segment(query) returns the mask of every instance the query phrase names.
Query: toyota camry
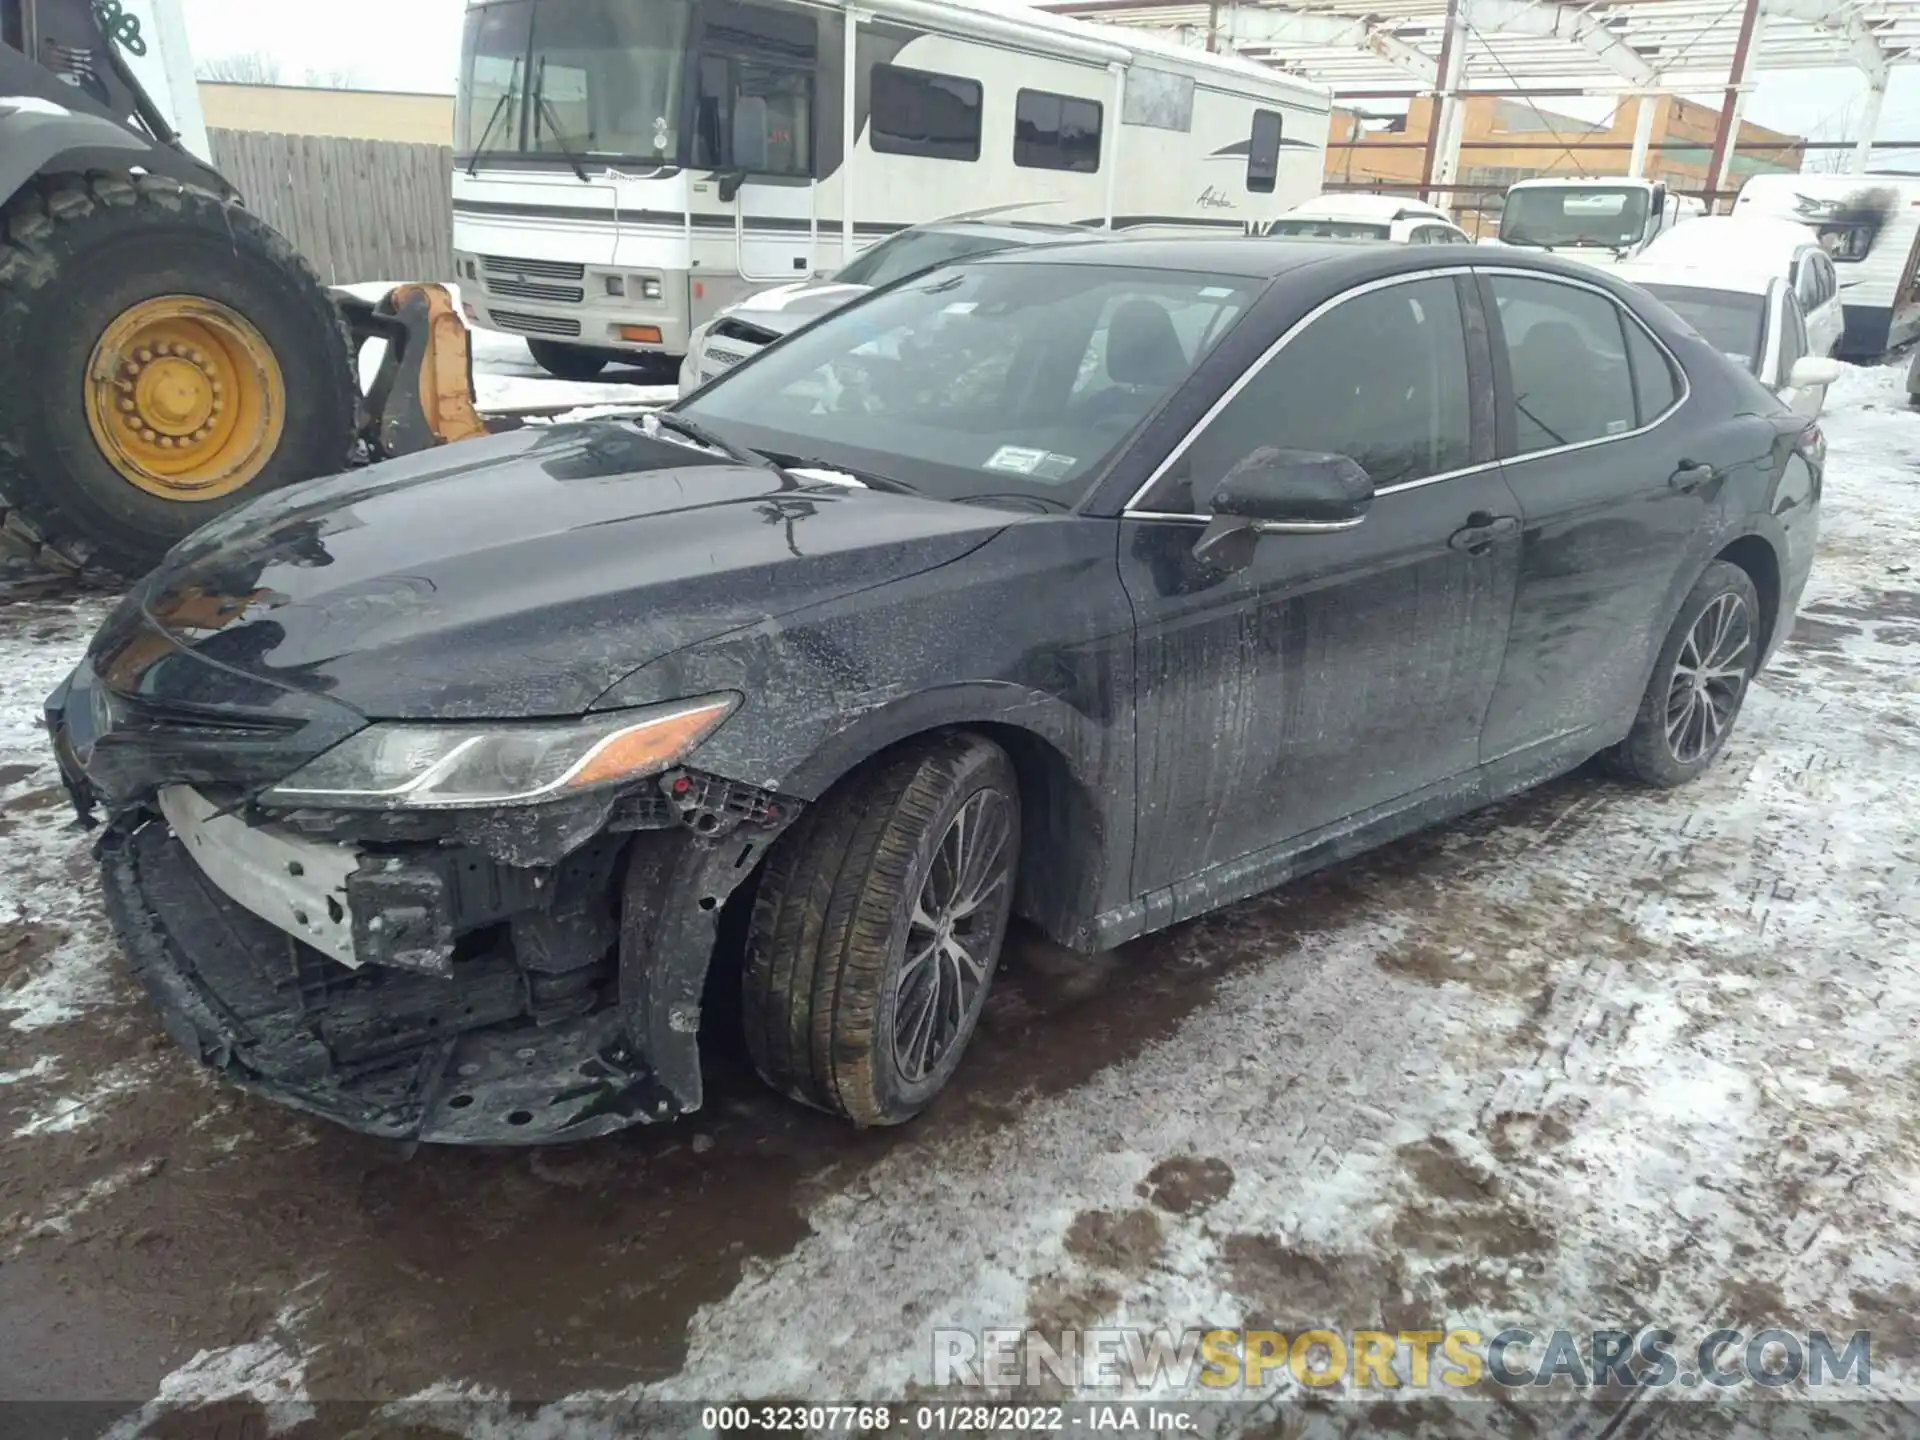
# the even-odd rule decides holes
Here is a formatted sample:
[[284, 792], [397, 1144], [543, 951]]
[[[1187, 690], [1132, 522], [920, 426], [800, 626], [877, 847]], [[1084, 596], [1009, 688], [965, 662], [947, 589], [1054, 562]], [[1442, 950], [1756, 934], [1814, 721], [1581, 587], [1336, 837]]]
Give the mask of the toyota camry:
[[131, 963], [178, 1042], [239, 1084], [380, 1136], [483, 1143], [572, 1140], [698, 1108], [705, 995], [732, 986], [755, 1065], [775, 1088], [867, 1126], [918, 1114], [961, 1065], [1013, 916], [1077, 950], [1099, 951], [1490, 802], [1599, 756], [1632, 781], [1674, 787], [1698, 775], [1725, 747], [1755, 673], [1787, 633], [1814, 554], [1823, 452], [1818, 433], [1649, 296], [1577, 265], [1519, 252], [1276, 241], [1119, 239], [973, 257], [881, 290], [758, 354], [670, 412], [519, 431], [267, 495], [190, 538], [123, 601], [47, 708], [54, 747], [81, 816], [103, 818], [104, 896]]

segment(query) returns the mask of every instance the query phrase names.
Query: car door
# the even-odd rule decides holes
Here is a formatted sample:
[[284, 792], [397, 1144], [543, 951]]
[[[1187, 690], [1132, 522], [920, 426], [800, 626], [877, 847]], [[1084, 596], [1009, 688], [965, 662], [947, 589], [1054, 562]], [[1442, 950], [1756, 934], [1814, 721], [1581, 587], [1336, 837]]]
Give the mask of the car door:
[[[1491, 372], [1477, 299], [1464, 268], [1377, 280], [1327, 301], [1243, 375], [1133, 499], [1120, 524], [1120, 570], [1136, 612], [1138, 831], [1134, 884], [1142, 894], [1406, 797], [1474, 769], [1482, 719], [1500, 668], [1518, 566], [1518, 510], [1493, 460]], [[1261, 536], [1244, 568], [1220, 569], [1195, 559], [1213, 490], [1236, 464], [1264, 446], [1344, 453], [1368, 468], [1378, 490], [1363, 523], [1337, 533]]]
[[1510, 766], [1517, 776], [1555, 769], [1601, 734], [1613, 739], [1637, 708], [1652, 655], [1667, 627], [1666, 597], [1718, 482], [1703, 457], [1689, 454], [1679, 426], [1667, 422], [1684, 395], [1684, 376], [1662, 344], [1605, 289], [1566, 276], [1484, 267], [1479, 276], [1491, 322], [1503, 469], [1524, 518], [1517, 597], [1502, 674], [1490, 706], [1482, 746], [1485, 762]]

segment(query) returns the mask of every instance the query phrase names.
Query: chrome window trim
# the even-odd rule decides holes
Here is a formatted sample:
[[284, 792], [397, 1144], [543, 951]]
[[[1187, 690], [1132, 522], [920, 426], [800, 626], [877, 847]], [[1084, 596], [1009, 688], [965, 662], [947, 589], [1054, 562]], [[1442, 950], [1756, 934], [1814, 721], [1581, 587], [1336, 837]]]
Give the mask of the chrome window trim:
[[1666, 357], [1680, 377], [1679, 392], [1673, 404], [1650, 421], [1632, 430], [1541, 450], [1534, 450], [1508, 457], [1503, 463], [1509, 466], [1528, 463], [1538, 459], [1572, 453], [1599, 445], [1615, 443], [1645, 435], [1664, 423], [1682, 408], [1691, 397], [1691, 379], [1685, 367], [1662, 339], [1626, 305], [1604, 287], [1577, 278], [1514, 267], [1475, 266], [1476, 274], [1507, 275], [1564, 285], [1589, 291], [1600, 296], [1640, 329]]
[[[1136, 509], [1142, 499], [1186, 453], [1206, 429], [1266, 367], [1279, 352], [1299, 334], [1325, 314], [1354, 298], [1400, 284], [1435, 278], [1451, 279], [1472, 274], [1472, 266], [1454, 265], [1405, 272], [1385, 277], [1345, 291], [1323, 302], [1293, 324], [1263, 352], [1196, 422], [1129, 499], [1123, 509], [1126, 515], [1146, 515], [1165, 512], [1144, 512]], [[1197, 515], [1193, 518], [1208, 520], [1211, 516]]]
[[1645, 435], [1672, 417], [1691, 398], [1691, 380], [1685, 367], [1662, 339], [1629, 308], [1602, 286], [1574, 277], [1517, 267], [1479, 264], [1463, 264], [1405, 272], [1366, 283], [1324, 301], [1277, 338], [1193, 426], [1128, 500], [1122, 511], [1123, 518], [1208, 523], [1213, 517], [1207, 513], [1181, 514], [1138, 509], [1141, 500], [1186, 453], [1210, 424], [1292, 340], [1318, 319], [1352, 298], [1397, 285], [1426, 279], [1499, 274], [1560, 284], [1592, 292], [1610, 303], [1651, 340], [1681, 378], [1676, 401], [1651, 421], [1630, 431], [1509, 457], [1378, 488], [1375, 499], [1507, 465], [1518, 464]]

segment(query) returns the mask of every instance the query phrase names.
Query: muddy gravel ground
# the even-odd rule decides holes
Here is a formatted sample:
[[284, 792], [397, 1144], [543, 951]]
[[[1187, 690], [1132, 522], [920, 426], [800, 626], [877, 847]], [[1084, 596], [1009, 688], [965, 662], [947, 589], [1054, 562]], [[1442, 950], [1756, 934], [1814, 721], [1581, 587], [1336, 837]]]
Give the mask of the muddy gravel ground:
[[[723, 1035], [711, 1046], [710, 1108], [691, 1122], [558, 1150], [408, 1152], [223, 1089], [172, 1048], [124, 971], [102, 917], [87, 838], [70, 827], [38, 727], [38, 702], [79, 653], [105, 602], [50, 594], [0, 605], [0, 1399], [112, 1401], [100, 1412], [32, 1412], [44, 1433], [192, 1434], [169, 1404], [319, 1434], [309, 1403], [371, 1401], [404, 1425], [496, 1435], [570, 1434], [605, 1400], [930, 1395], [934, 1329], [1137, 1327], [1635, 1328], [1872, 1331], [1874, 1394], [1905, 1397], [1920, 1354], [1920, 416], [1906, 411], [1894, 371], [1861, 371], [1835, 387], [1823, 552], [1795, 640], [1757, 688], [1726, 758], [1693, 788], [1655, 795], [1585, 773], [1205, 920], [1089, 960], [1017, 939], [954, 1092], [909, 1129], [861, 1134], [764, 1093]], [[1883, 1405], [1871, 1423], [1914, 1434], [1920, 1419]]]

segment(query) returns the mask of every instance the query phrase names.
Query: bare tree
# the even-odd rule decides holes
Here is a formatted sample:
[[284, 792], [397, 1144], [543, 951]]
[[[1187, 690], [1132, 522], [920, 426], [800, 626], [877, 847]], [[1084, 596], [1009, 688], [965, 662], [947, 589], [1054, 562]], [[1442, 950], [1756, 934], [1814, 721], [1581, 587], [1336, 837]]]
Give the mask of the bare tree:
[[265, 52], [253, 51], [201, 58], [196, 65], [196, 75], [199, 80], [222, 83], [272, 85], [280, 83], [280, 68], [277, 59]]
[[300, 84], [307, 87], [343, 90], [353, 90], [361, 87], [360, 75], [353, 67], [337, 68], [322, 71], [310, 67], [303, 71]]

